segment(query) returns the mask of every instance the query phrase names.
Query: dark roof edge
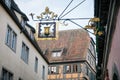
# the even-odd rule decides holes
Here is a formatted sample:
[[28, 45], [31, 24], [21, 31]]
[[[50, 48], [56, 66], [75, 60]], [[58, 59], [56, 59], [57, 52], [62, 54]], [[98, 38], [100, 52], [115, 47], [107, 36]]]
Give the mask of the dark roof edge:
[[99, 5], [99, 0], [94, 0], [94, 16], [97, 17], [99, 16], [99, 7], [100, 3]]
[[39, 46], [35, 44], [35, 43], [30, 37], [26, 31], [26, 30], [23, 31], [23, 28], [19, 22], [16, 15], [14, 15], [14, 13], [7, 7], [3, 1], [4, 0], [0, 0], [0, 2], [3, 7], [11, 17], [16, 24], [16, 26], [17, 24], [19, 28], [25, 35], [32, 44], [43, 58], [44, 58], [47, 63], [49, 63], [47, 58], [41, 53], [43, 53], [39, 47]]
[[25, 14], [20, 10], [18, 6], [14, 1], [15, 0], [12, 0], [11, 8], [13, 9], [23, 16], [23, 18], [27, 21], [29, 21], [28, 17], [25, 15], [27, 14]]
[[26, 24], [30, 29], [31, 27], [31, 29], [35, 34], [36, 31], [35, 30], [30, 24], [26, 23]]
[[25, 20], [28, 21], [29, 21], [28, 17], [23, 13], [19, 11], [14, 8], [13, 8], [15, 11], [22, 15]]

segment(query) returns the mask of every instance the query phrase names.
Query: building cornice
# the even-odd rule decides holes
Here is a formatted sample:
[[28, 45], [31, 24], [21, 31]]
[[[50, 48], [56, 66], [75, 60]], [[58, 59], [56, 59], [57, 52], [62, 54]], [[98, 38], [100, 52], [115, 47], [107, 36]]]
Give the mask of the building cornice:
[[81, 63], [79, 62], [83, 63], [81, 62], [86, 62], [86, 60], [81, 60], [77, 61], [66, 61], [62, 62], [64, 61], [60, 62], [62, 61], [58, 62], [49, 62], [50, 65], [59, 64], [63, 64], [76, 63]]

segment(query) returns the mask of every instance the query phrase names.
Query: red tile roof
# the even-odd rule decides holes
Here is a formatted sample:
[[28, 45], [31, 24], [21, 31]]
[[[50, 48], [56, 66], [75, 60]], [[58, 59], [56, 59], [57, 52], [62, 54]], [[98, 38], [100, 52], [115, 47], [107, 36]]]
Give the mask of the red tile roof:
[[[89, 47], [90, 39], [89, 35], [85, 30], [81, 29], [73, 29], [75, 30], [70, 30], [60, 31], [58, 35], [59, 35], [59, 36], [58, 40], [39, 40], [38, 43], [40, 47], [43, 51], [47, 50], [47, 53], [45, 54], [48, 59], [50, 63], [53, 62], [64, 62], [73, 61], [77, 61], [84, 60], [86, 56], [87, 50]], [[63, 49], [63, 53], [62, 53], [61, 57], [55, 57], [57, 58], [52, 57], [52, 51], [56, 50], [60, 50]]]

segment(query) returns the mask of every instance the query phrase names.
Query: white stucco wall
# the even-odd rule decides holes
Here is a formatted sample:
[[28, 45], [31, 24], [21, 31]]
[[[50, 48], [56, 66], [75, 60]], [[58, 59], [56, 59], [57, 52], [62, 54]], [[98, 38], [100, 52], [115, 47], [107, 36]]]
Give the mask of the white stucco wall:
[[[45, 68], [45, 80], [47, 80], [48, 66], [48, 64], [46, 62], [34, 47], [30, 42], [25, 36], [22, 32], [20, 35], [20, 30], [16, 24], [11, 18], [8, 14], [3, 8], [0, 4], [0, 74], [1, 76], [1, 71], [3, 67], [8, 70], [14, 74], [14, 80], [19, 80], [17, 79], [22, 78], [24, 80], [43, 80], [41, 79], [42, 75], [42, 67], [44, 64]], [[7, 24], [14, 30], [17, 35], [17, 41], [16, 48], [16, 52], [15, 52], [11, 49], [5, 44], [5, 40], [7, 28]], [[29, 57], [28, 64], [25, 63], [21, 58], [21, 54], [22, 42], [24, 42], [29, 48]], [[38, 70], [37, 74], [34, 70], [35, 58], [35, 57], [39, 58], [38, 59]]]

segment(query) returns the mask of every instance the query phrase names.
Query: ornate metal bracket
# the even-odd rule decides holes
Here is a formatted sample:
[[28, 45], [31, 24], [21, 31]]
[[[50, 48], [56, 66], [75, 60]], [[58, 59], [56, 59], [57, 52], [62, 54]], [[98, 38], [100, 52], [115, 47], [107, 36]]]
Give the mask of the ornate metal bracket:
[[95, 22], [99, 22], [101, 20], [98, 18], [91, 18], [88, 23], [88, 25], [86, 25], [84, 29], [93, 29], [95, 35], [97, 35], [101, 36], [103, 33], [103, 32], [98, 30], [95, 26], [96, 26], [95, 23]]

